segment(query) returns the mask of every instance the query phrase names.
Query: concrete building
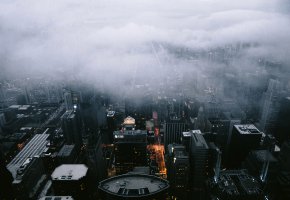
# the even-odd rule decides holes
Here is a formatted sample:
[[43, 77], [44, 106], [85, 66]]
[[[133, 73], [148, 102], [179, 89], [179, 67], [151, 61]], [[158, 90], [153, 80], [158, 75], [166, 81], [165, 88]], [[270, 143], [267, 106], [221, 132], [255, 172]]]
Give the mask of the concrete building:
[[90, 194], [88, 192], [88, 168], [86, 165], [80, 164], [63, 164], [56, 168], [52, 174], [51, 175], [52, 183], [52, 187], [55, 195], [67, 196], [71, 196], [76, 199], [84, 199], [88, 198]]

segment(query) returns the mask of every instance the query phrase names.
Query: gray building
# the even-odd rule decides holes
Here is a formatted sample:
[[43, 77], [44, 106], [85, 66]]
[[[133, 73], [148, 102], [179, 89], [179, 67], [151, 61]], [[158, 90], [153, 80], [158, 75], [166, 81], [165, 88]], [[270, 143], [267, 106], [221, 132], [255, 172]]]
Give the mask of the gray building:
[[37, 192], [39, 184], [45, 179], [45, 172], [42, 161], [40, 157], [41, 155], [47, 148], [49, 134], [42, 133], [44, 134], [36, 134], [31, 140], [15, 157], [7, 166], [7, 168], [11, 173], [14, 179], [13, 183], [13, 187], [15, 188], [16, 193], [16, 197], [27, 198], [32, 198]]

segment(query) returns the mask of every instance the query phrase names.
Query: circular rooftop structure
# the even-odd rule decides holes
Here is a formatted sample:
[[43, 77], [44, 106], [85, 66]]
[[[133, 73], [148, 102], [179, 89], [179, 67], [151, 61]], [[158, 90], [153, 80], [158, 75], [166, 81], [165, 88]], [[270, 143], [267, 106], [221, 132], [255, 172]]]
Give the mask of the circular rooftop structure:
[[116, 176], [105, 180], [100, 182], [99, 185], [99, 189], [113, 197], [126, 198], [147, 198], [152, 196], [161, 194], [166, 192], [166, 191], [169, 187], [169, 182], [166, 180], [159, 178], [155, 176], [142, 174], [123, 174], [125, 175]]

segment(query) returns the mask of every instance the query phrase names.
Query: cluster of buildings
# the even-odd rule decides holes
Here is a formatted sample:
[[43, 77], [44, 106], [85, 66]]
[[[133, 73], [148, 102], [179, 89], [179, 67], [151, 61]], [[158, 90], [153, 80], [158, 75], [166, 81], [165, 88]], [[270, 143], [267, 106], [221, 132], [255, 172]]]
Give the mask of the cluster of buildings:
[[[162, 91], [162, 87], [154, 91], [151, 84], [138, 85], [129, 91], [138, 93], [136, 100], [130, 96], [111, 96], [103, 92], [97, 92], [93, 89], [79, 86], [64, 87], [40, 85], [38, 89], [30, 84], [23, 88], [0, 85], [0, 136], [1, 164], [0, 168], [6, 188], [1, 191], [0, 198], [7, 199], [11, 197], [18, 199], [42, 199], [46, 200], [61, 199], [198, 199], [216, 200], [247, 199], [274, 200], [289, 199], [290, 177], [290, 157], [289, 126], [290, 100], [287, 88], [282, 86], [284, 80], [270, 79], [264, 86], [263, 92], [257, 91], [262, 96], [258, 106], [254, 102], [250, 104], [250, 97], [253, 93], [251, 86], [247, 85], [243, 88], [235, 82], [229, 74], [225, 77], [226, 82], [233, 84], [244, 95], [242, 99], [234, 99], [232, 91], [222, 91], [227, 98], [221, 98], [214, 87], [201, 87], [193, 93], [186, 93], [190, 90], [189, 86], [182, 86], [182, 74], [178, 73], [177, 86], [166, 88], [166, 92]], [[213, 60], [220, 50], [210, 56]], [[231, 47], [233, 52], [239, 47]], [[165, 81], [173, 80], [174, 75]], [[259, 114], [253, 112], [254, 107]]]

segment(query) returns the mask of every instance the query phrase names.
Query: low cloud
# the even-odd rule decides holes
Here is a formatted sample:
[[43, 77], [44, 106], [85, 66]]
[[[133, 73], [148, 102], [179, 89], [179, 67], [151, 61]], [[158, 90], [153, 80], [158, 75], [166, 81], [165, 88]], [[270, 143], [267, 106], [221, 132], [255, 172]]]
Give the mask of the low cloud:
[[0, 4], [0, 63], [2, 72], [12, 75], [34, 76], [32, 75], [52, 76], [65, 79], [72, 76], [77, 77], [85, 81], [95, 82], [111, 89], [124, 84], [133, 83], [152, 77], [157, 82], [164, 79], [167, 75], [172, 73], [174, 67], [187, 72], [203, 73], [208, 70], [200, 68], [213, 68], [213, 63], [209, 64], [202, 60], [197, 65], [172, 53], [166, 47], [184, 48], [195, 51], [218, 48], [229, 44], [246, 43], [256, 44], [246, 50], [242, 56], [243, 62], [248, 63], [247, 59], [252, 57], [270, 58], [289, 65], [290, 24], [286, 1], [280, 0], [265, 1], [261, 0], [247, 0], [236, 2], [225, 0], [182, 0], [178, 1], [170, 0], [125, 0], [121, 1], [107, 0], [94, 1], [90, 0], [77, 1], [77, 0], [44, 1], [30, 0], [25, 1], [17, 0], [12, 1], [4, 0]]

